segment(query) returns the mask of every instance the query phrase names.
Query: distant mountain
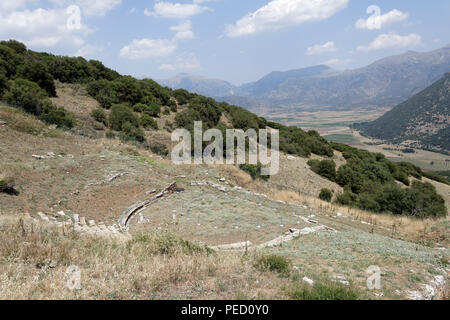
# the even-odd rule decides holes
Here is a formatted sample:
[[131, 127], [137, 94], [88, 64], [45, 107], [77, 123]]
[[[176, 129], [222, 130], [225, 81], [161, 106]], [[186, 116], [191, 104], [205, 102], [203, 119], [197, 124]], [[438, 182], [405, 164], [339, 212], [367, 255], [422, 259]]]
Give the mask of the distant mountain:
[[405, 143], [411, 146], [428, 149], [434, 149], [446, 151], [450, 151], [450, 71], [445, 76], [435, 83], [406, 101], [400, 104], [375, 121], [361, 125], [359, 129], [364, 133], [373, 137], [398, 143]]
[[222, 80], [212, 79], [200, 76], [192, 75], [183, 73], [175, 76], [166, 80], [160, 80], [158, 81], [161, 85], [166, 86], [172, 89], [185, 89], [188, 91], [212, 97], [218, 97], [233, 96], [237, 87], [233, 85], [228, 82]]
[[229, 97], [237, 97], [244, 102], [243, 106], [257, 112], [261, 105], [258, 101], [262, 101], [274, 108], [301, 110], [319, 107], [342, 108], [351, 108], [373, 106], [393, 107], [429, 86], [450, 70], [450, 45], [434, 51], [423, 53], [410, 51], [404, 54], [382, 59], [368, 66], [354, 70], [338, 71], [323, 65], [283, 72], [272, 72], [258, 81], [242, 85], [238, 87], [224, 81], [201, 78], [186, 75], [167, 80], [171, 88], [183, 88], [216, 98], [220, 97], [228, 102], [234, 100]]

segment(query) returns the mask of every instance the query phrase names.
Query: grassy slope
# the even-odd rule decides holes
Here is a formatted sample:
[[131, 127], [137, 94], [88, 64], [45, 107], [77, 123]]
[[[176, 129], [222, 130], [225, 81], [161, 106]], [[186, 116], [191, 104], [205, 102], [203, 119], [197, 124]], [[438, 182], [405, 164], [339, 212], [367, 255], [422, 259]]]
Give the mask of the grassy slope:
[[[248, 175], [231, 166], [173, 166], [169, 160], [121, 143], [117, 140], [93, 139], [54, 129], [14, 109], [2, 106], [0, 110], [0, 118], [8, 123], [0, 128], [0, 174], [15, 177], [20, 194], [15, 197], [0, 194], [0, 209], [2, 246], [0, 252], [0, 298], [102, 298], [107, 299], [130, 298], [290, 298], [289, 292], [283, 289], [298, 285], [304, 275], [326, 283], [332, 275], [344, 275], [359, 292], [360, 297], [377, 298], [365, 289], [365, 267], [378, 263], [386, 275], [383, 288], [384, 296], [390, 298], [403, 298], [407, 289], [417, 289], [439, 271], [449, 252], [432, 249], [422, 245], [440, 243], [447, 246], [448, 224], [389, 217], [331, 205], [314, 198], [321, 187], [340, 188], [314, 174], [305, 165], [306, 159], [282, 157], [281, 173], [266, 183], [251, 180]], [[115, 223], [121, 212], [135, 201], [146, 198], [145, 191], [160, 189], [180, 175], [186, 175], [177, 182], [185, 191], [151, 207], [144, 213], [150, 220], [150, 225], [132, 224], [132, 233], [144, 232], [156, 235], [155, 228], [173, 231], [178, 235], [196, 241], [201, 240], [210, 244], [227, 243], [249, 239], [257, 243], [268, 240], [292, 227], [302, 227], [292, 215], [293, 210], [305, 216], [313, 214], [317, 220], [338, 230], [336, 234], [326, 232], [305, 236], [281, 248], [268, 250], [287, 257], [301, 268], [286, 278], [271, 272], [261, 272], [252, 266], [257, 256], [219, 253], [211, 257], [203, 253], [191, 255], [176, 250], [171, 257], [165, 257], [156, 249], [162, 242], [154, 239], [143, 243], [119, 244], [45, 232], [46, 226], [33, 233], [29, 230], [24, 233], [17, 220], [25, 212], [34, 217], [39, 210], [48, 213], [64, 210], [69, 215], [76, 213], [110, 224]], [[217, 181], [215, 177], [226, 177], [230, 183], [268, 194], [271, 198], [309, 206], [302, 209], [270, 200], [234, 193], [225, 194], [212, 188], [190, 187], [190, 181], [201, 180]], [[71, 263], [82, 267], [88, 280], [80, 292], [71, 292], [63, 287], [65, 270]], [[175, 225], [171, 223], [173, 209], [181, 212], [181, 202], [185, 209], [192, 209], [190, 222], [185, 215]], [[95, 130], [85, 117], [77, 129], [92, 132], [92, 136], [101, 136], [104, 132]], [[112, 174], [123, 171], [130, 173], [110, 183], [91, 186]], [[147, 133], [149, 139], [168, 141], [169, 134], [160, 131]], [[36, 264], [51, 258], [57, 262], [55, 268], [37, 268]], [[68, 101], [74, 91], [58, 88], [61, 101]], [[33, 154], [43, 155], [53, 151], [57, 158], [40, 160], [32, 158]], [[190, 227], [197, 214], [202, 215], [201, 228]], [[89, 98], [81, 94], [77, 98], [82, 105], [89, 103]], [[352, 218], [335, 218], [337, 211]], [[411, 241], [392, 240], [391, 236]], [[264, 228], [255, 229], [260, 221]], [[386, 230], [394, 225], [396, 232]], [[362, 219], [375, 225], [362, 224]], [[282, 216], [284, 227], [279, 227]]]

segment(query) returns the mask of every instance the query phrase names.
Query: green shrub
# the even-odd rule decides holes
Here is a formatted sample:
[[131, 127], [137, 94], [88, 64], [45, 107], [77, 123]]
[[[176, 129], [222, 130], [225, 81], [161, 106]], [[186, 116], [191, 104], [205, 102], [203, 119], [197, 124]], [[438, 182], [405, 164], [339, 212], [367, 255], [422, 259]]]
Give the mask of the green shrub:
[[0, 70], [0, 99], [1, 99], [4, 93], [8, 88], [9, 87], [8, 80], [4, 71], [3, 72], [1, 68]]
[[293, 286], [287, 290], [287, 292], [290, 298], [296, 300], [357, 300], [359, 295], [358, 292], [350, 288], [345, 287], [342, 285], [331, 283], [326, 284], [316, 283], [312, 286], [301, 283]]
[[141, 113], [145, 111], [148, 107], [148, 105], [142, 103], [138, 103], [133, 106], [133, 111], [136, 112]]
[[59, 107], [52, 104], [50, 100], [45, 100], [42, 106], [42, 110], [39, 116], [41, 120], [49, 124], [54, 124], [59, 127], [66, 128], [72, 128], [74, 125], [74, 119], [73, 114], [69, 112], [62, 107]]
[[273, 254], [269, 255], [264, 255], [259, 257], [256, 261], [254, 265], [258, 270], [263, 271], [267, 271], [276, 272], [280, 274], [287, 275], [290, 273], [291, 268], [292, 264], [290, 260], [283, 256]]
[[121, 136], [122, 140], [127, 141], [136, 141], [141, 143], [145, 141], [145, 138], [144, 133], [141, 128], [138, 127], [134, 125], [130, 122], [125, 122], [122, 126], [122, 130], [121, 130], [124, 135]]
[[140, 125], [144, 128], [148, 128], [156, 130], [158, 130], [158, 124], [156, 120], [151, 117], [147, 114], [143, 113], [145, 114], [142, 114], [139, 120]]
[[108, 109], [114, 104], [118, 103], [118, 99], [113, 87], [112, 82], [102, 79], [103, 80], [93, 81], [88, 84], [87, 89], [88, 93], [99, 102], [102, 107]]
[[15, 181], [14, 179], [9, 177], [9, 178], [0, 179], [0, 193], [5, 193], [13, 195], [17, 195], [19, 193], [14, 189], [15, 185]]
[[152, 105], [146, 106], [146, 110], [145, 108], [144, 113], [152, 117], [159, 117], [159, 116], [161, 112], [161, 108], [160, 106], [155, 104], [150, 104]]
[[172, 92], [173, 97], [177, 100], [180, 105], [186, 105], [189, 101], [189, 100], [193, 98], [194, 95], [183, 89], [177, 89]]
[[131, 109], [127, 104], [116, 104], [111, 107], [109, 118], [109, 123], [112, 129], [118, 131], [122, 131], [124, 123], [130, 123], [134, 127], [138, 127], [139, 123], [138, 119]]
[[111, 131], [107, 131], [105, 135], [107, 137], [105, 138], [111, 139], [115, 139], [116, 137], [115, 133]]
[[170, 111], [176, 113], [178, 109], [176, 101], [175, 101], [171, 99], [170, 99], [168, 103], [167, 104], [168, 108], [169, 106]]
[[436, 173], [427, 172], [423, 172], [423, 176], [427, 178], [444, 184], [449, 185], [450, 185], [450, 179], [442, 175], [440, 175]]
[[150, 145], [150, 149], [152, 152], [161, 156], [168, 156], [169, 152], [169, 151], [165, 145], [161, 143], [157, 142], [155, 142]]
[[29, 80], [38, 84], [42, 89], [46, 91], [47, 95], [51, 97], [56, 97], [56, 90], [53, 77], [50, 73], [47, 66], [41, 62], [33, 61], [28, 61], [19, 67], [18, 68], [17, 73], [17, 77]]
[[258, 165], [246, 164], [242, 164], [238, 167], [242, 170], [248, 173], [254, 180], [259, 179], [266, 181], [268, 181], [270, 177], [269, 175], [263, 175], [261, 174], [262, 164], [260, 163], [256, 164]]
[[46, 96], [45, 92], [35, 83], [28, 80], [22, 79], [17, 79], [9, 82], [9, 90], [5, 93], [4, 98], [8, 103], [16, 107], [22, 108], [27, 112], [37, 115], [41, 113], [42, 104]]
[[140, 84], [138, 80], [132, 77], [128, 76], [123, 76], [111, 82], [116, 94], [119, 103], [128, 103], [134, 105], [140, 102], [144, 95]]
[[26, 45], [18, 41], [14, 40], [9, 40], [7, 41], [2, 41], [1, 40], [0, 45], [6, 46], [12, 49], [18, 54], [24, 54], [27, 50]]
[[14, 76], [16, 72], [17, 68], [20, 64], [22, 59], [21, 58], [13, 49], [7, 46], [0, 44], [0, 60], [1, 64], [0, 64], [5, 70], [7, 79], [8, 78], [10, 78]]
[[330, 189], [324, 188], [322, 189], [321, 190], [319, 196], [320, 199], [324, 201], [331, 202], [333, 196], [333, 192]]
[[107, 125], [107, 116], [104, 110], [105, 109], [99, 108], [95, 108], [97, 109], [92, 110], [91, 114], [92, 118], [93, 118], [97, 121], [104, 124], [105, 125]]
[[336, 165], [334, 161], [332, 160], [321, 160], [323, 161], [315, 160], [311, 160], [307, 162], [309, 163], [308, 164], [311, 168], [311, 170], [320, 175], [330, 180], [331, 181], [335, 181], [336, 179]]

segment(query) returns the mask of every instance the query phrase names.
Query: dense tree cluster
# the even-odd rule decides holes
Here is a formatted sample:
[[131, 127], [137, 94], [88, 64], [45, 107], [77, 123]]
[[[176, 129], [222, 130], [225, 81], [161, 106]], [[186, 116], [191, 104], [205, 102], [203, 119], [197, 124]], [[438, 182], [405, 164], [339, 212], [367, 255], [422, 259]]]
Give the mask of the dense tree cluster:
[[[443, 198], [437, 194], [436, 189], [430, 184], [417, 181], [422, 179], [423, 173], [420, 168], [410, 163], [403, 162], [395, 163], [386, 159], [384, 155], [354, 148], [346, 145], [334, 143], [333, 147], [337, 150], [342, 152], [347, 164], [341, 166], [337, 171], [335, 181], [345, 189], [344, 193], [338, 196], [337, 200], [339, 204], [354, 206], [377, 212], [388, 212], [394, 214], [409, 215], [419, 217], [439, 217], [448, 215]], [[396, 181], [402, 182], [406, 187], [410, 185], [409, 176], [416, 179], [410, 188], [402, 188]], [[312, 164], [317, 167], [317, 163]]]

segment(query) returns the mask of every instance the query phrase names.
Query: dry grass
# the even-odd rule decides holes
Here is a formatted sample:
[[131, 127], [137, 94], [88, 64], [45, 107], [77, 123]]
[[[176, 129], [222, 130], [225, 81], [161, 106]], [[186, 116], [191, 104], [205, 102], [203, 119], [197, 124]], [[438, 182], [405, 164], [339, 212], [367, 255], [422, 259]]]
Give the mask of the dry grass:
[[[126, 244], [107, 239], [80, 237], [75, 233], [63, 235], [60, 231], [33, 221], [25, 217], [0, 216], [0, 292], [0, 299], [139, 299], [188, 298], [206, 299], [217, 298], [234, 299], [238, 293], [250, 298], [268, 298], [279, 297], [281, 283], [273, 273], [260, 273], [253, 269], [253, 261], [251, 257], [246, 258], [239, 254], [221, 254], [210, 252], [197, 245], [185, 242], [167, 234], [138, 235]], [[67, 268], [73, 264], [81, 269], [81, 289], [72, 291], [67, 288]]]

